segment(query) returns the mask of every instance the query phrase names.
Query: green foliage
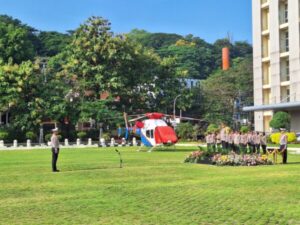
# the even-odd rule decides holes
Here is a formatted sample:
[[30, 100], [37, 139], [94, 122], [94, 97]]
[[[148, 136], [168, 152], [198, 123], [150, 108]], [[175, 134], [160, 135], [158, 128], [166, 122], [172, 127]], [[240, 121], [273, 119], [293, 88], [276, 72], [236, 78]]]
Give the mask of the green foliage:
[[176, 128], [177, 135], [183, 140], [185, 140], [193, 138], [193, 125], [190, 123], [181, 123], [177, 125]]
[[250, 130], [248, 126], [241, 126], [240, 131], [240, 132], [245, 133], [249, 132], [249, 130]]
[[34, 140], [37, 136], [34, 132], [30, 131], [28, 131], [28, 133], [27, 131], [25, 135], [27, 139]]
[[285, 112], [280, 111], [276, 113], [275, 114], [270, 122], [270, 126], [275, 129], [286, 128], [284, 129], [289, 129], [290, 127], [290, 121], [291, 119], [289, 114]]
[[39, 67], [38, 64], [33, 63], [29, 61], [21, 63], [20, 65], [10, 63], [6, 64], [0, 62], [0, 111], [10, 110], [11, 118], [13, 122], [13, 126], [22, 130], [29, 130], [37, 128], [41, 122], [43, 115], [45, 111], [43, 107], [44, 100], [40, 97], [43, 92], [43, 88], [41, 82], [42, 77], [38, 75], [38, 71]]
[[57, 32], [47, 32], [43, 31], [45, 32], [40, 32], [38, 36], [39, 42], [40, 42], [38, 48], [38, 55], [40, 56], [44, 56], [49, 57], [57, 55], [57, 54], [62, 52], [66, 46], [70, 43], [71, 39], [71, 36], [68, 34], [64, 34]]
[[206, 131], [210, 133], [214, 133], [219, 131], [219, 126], [215, 124], [210, 124], [207, 129]]
[[77, 133], [77, 137], [80, 139], [82, 139], [86, 137], [87, 135], [87, 133], [83, 131], [81, 131]]
[[51, 139], [52, 134], [50, 133], [45, 135], [45, 139], [48, 143]]
[[242, 104], [247, 105], [251, 105], [253, 102], [253, 77], [252, 58], [246, 58], [244, 59], [234, 60], [237, 62], [228, 71], [224, 71], [218, 70], [213, 74], [206, 80], [201, 83], [201, 89], [203, 97], [202, 96], [204, 107], [206, 121], [214, 123], [216, 122], [224, 122], [227, 124], [231, 124], [232, 120], [232, 116], [234, 112], [234, 102], [240, 98]]
[[102, 138], [107, 141], [109, 141], [111, 137], [111, 134], [108, 132], [106, 132], [102, 134]]
[[33, 58], [35, 54], [35, 51], [32, 38], [33, 36], [29, 27], [24, 25], [18, 20], [16, 20], [8, 16], [0, 15], [0, 57], [4, 62], [8, 62], [21, 63], [22, 61], [34, 59]]
[[9, 135], [9, 133], [5, 131], [0, 131], [0, 140], [5, 140], [3, 141], [7, 140], [7, 139]]
[[[275, 133], [274, 133], [270, 135], [271, 142], [274, 144], [280, 144], [280, 141], [281, 133], [279, 132]], [[286, 133], [288, 138], [288, 143], [292, 143], [296, 141], [297, 139], [296, 134], [293, 132], [289, 132], [291, 133]]]

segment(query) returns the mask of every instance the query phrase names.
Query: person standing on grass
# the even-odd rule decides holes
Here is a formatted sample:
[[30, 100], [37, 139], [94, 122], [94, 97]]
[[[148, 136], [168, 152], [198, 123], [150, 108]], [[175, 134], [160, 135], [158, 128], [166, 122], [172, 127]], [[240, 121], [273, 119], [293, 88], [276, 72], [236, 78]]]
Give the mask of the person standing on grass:
[[249, 131], [247, 135], [248, 149], [250, 154], [252, 154], [252, 144], [253, 140], [251, 139], [253, 139], [252, 134], [253, 133]]
[[227, 147], [226, 144], [226, 128], [224, 124], [221, 125], [220, 135], [221, 143], [223, 152], [225, 151]]
[[220, 153], [221, 151], [221, 136], [219, 132], [217, 132], [215, 133], [216, 139], [216, 147], [218, 152]]
[[241, 136], [240, 132], [236, 131], [235, 131], [233, 135], [234, 148], [234, 152], [238, 154], [240, 153], [240, 147], [239, 149], [241, 141]]
[[280, 143], [280, 151], [282, 154], [283, 162], [281, 163], [286, 164], [287, 162], [287, 151], [288, 137], [286, 133], [286, 130], [282, 128], [279, 130], [281, 130]]
[[205, 138], [205, 139], [207, 146], [207, 151], [210, 152], [211, 145], [210, 140], [210, 133], [208, 132]]
[[263, 154], [266, 154], [267, 142], [267, 138], [265, 133], [264, 131], [260, 137], [260, 142], [263, 152]]
[[248, 138], [248, 134], [246, 133], [242, 133], [241, 136], [241, 140], [240, 147], [242, 154], [247, 154], [247, 150]]
[[52, 130], [51, 142], [52, 158], [52, 171], [55, 172], [59, 172], [59, 170], [57, 168], [57, 164], [56, 166], [57, 162], [59, 153], [59, 145], [58, 132], [58, 128], [56, 128]]
[[215, 152], [216, 150], [216, 136], [214, 132], [212, 132], [211, 135], [211, 139], [212, 151]]
[[257, 155], [258, 154], [260, 154], [260, 148], [261, 140], [261, 136], [259, 132], [256, 132], [255, 141], [255, 146]]

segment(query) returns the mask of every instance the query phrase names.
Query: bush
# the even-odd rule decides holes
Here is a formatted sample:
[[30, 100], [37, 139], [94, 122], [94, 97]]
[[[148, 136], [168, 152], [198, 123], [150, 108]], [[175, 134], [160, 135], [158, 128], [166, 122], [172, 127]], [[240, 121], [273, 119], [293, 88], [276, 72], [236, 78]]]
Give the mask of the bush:
[[35, 133], [31, 131], [27, 131], [29, 132], [26, 132], [25, 136], [27, 137], [25, 138], [32, 140], [36, 138], [37, 137]]
[[[275, 144], [279, 144], [280, 143], [280, 139], [281, 133], [277, 132], [278, 133], [274, 133], [270, 135], [271, 141], [271, 142]], [[296, 141], [297, 139], [296, 134], [293, 132], [289, 132], [291, 133], [286, 133], [288, 137], [288, 143], [291, 143]]]
[[8, 132], [4, 131], [0, 131], [0, 140], [5, 140], [3, 141], [7, 140], [8, 136], [9, 136]]
[[289, 129], [290, 127], [290, 115], [288, 113], [284, 112], [280, 112], [282, 111], [275, 113], [275, 115], [274, 115], [272, 120], [270, 122], [270, 126], [275, 129], [286, 128], [284, 129]]
[[52, 134], [50, 133], [45, 135], [45, 139], [47, 142], [51, 140], [51, 138]]
[[248, 126], [243, 126], [240, 128], [240, 132], [245, 133], [249, 132], [249, 130], [250, 130]]
[[83, 131], [77, 133], [77, 137], [80, 139], [82, 139], [87, 136], [87, 133]]
[[193, 136], [193, 127], [191, 123], [180, 123], [176, 128], [177, 133], [180, 138], [184, 140], [187, 140], [192, 138]]
[[219, 130], [219, 129], [218, 125], [214, 124], [210, 124], [207, 129], [207, 132], [212, 133], [218, 132]]
[[103, 133], [102, 136], [103, 139], [106, 140], [110, 140], [110, 136], [111, 137], [110, 133]]

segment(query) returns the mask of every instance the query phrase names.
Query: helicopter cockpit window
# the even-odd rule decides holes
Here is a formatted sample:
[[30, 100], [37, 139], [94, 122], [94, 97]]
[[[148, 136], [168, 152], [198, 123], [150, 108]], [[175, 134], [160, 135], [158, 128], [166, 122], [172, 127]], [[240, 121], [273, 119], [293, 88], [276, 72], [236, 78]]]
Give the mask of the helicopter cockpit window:
[[153, 139], [154, 135], [154, 130], [147, 130], [146, 132], [146, 136], [149, 138]]

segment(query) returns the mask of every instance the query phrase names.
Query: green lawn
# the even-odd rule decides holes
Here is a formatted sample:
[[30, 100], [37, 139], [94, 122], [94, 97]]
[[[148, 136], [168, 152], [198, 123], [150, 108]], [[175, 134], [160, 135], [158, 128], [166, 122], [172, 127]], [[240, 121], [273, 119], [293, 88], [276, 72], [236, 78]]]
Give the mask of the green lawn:
[[120, 148], [125, 162], [123, 169], [118, 168], [118, 155], [111, 149], [99, 149], [63, 150], [60, 155], [59, 164], [60, 173], [52, 173], [50, 166], [50, 150], [18, 151], [0, 151], [0, 224], [115, 224], [119, 225], [126, 224], [130, 225], [141, 224], [218, 224], [247, 224], [252, 225], [265, 224], [300, 224], [300, 155], [289, 155], [290, 164], [286, 165], [255, 167], [218, 167], [207, 165], [186, 164], [182, 163], [188, 152], [184, 150], [148, 153], [144, 152], [136, 152], [134, 148]]

